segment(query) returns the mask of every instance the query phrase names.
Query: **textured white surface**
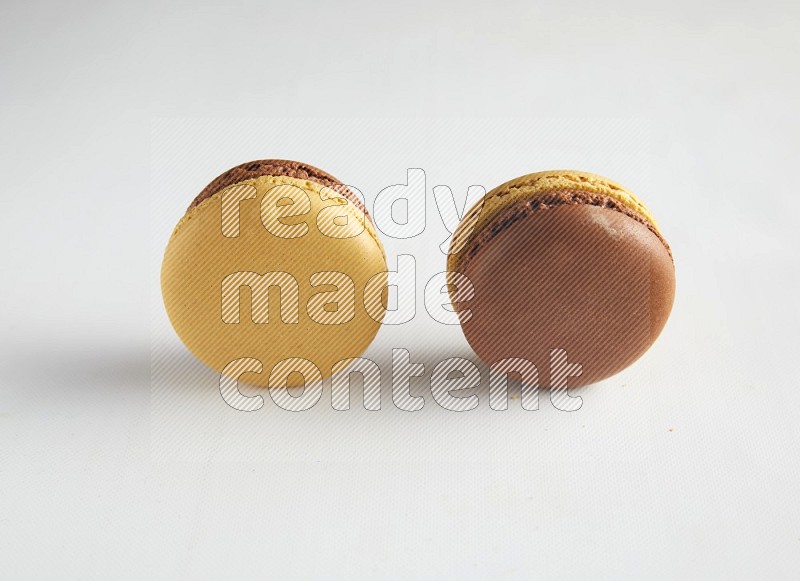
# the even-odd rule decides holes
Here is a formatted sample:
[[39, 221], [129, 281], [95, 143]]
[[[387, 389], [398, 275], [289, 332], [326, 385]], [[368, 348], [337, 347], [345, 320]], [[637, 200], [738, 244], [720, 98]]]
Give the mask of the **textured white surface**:
[[[796, 363], [798, 343], [798, 189], [790, 177], [798, 158], [798, 9], [793, 3], [674, 3], [644, 10], [637, 2], [584, 3], [465, 8], [460, 3], [422, 2], [391, 6], [296, 3], [269, 7], [253, 3], [7, 4], [0, 18], [2, 232], [4, 247], [0, 421], [0, 569], [7, 578], [531, 578], [796, 578], [800, 567], [800, 396]], [[623, 374], [579, 392], [584, 407], [570, 414], [556, 411], [543, 394], [539, 411], [523, 412], [515, 399], [506, 412], [490, 411], [484, 389], [477, 409], [459, 414], [438, 409], [426, 383], [436, 362], [452, 356], [473, 357], [458, 328], [438, 326], [422, 309], [421, 285], [445, 263], [436, 247], [446, 236], [430, 203], [426, 235], [407, 241], [385, 241], [389, 255], [416, 255], [420, 306], [413, 324], [383, 329], [368, 353], [388, 371], [392, 347], [405, 347], [426, 369], [424, 409], [412, 414], [396, 410], [385, 393], [382, 411], [366, 412], [355, 395], [347, 412], [332, 411], [329, 393], [308, 413], [288, 413], [267, 400], [263, 409], [248, 415], [228, 409], [212, 387], [215, 377], [190, 358], [165, 325], [157, 281], [162, 245], [189, 201], [215, 174], [238, 162], [261, 157], [297, 158], [313, 163], [362, 188], [368, 198], [387, 185], [404, 182], [408, 167], [425, 168], [428, 188], [445, 183], [462, 199], [469, 185], [492, 186], [524, 172], [567, 167], [603, 173], [637, 192], [654, 212], [677, 257], [678, 292], [672, 318], [653, 350]], [[152, 350], [175, 375], [149, 374]], [[406, 121], [346, 119], [342, 117], [405, 117]], [[516, 121], [468, 118], [514, 116]]]

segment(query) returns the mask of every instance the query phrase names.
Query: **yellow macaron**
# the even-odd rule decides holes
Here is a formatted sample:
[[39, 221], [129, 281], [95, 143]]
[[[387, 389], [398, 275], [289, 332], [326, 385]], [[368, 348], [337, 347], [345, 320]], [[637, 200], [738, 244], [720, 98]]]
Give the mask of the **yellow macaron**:
[[161, 274], [162, 295], [171, 323], [186, 347], [210, 368], [252, 384], [266, 386], [295, 386], [329, 376], [363, 353], [377, 333], [383, 316], [387, 266], [383, 247], [360, 198], [329, 174], [306, 164], [284, 160], [262, 160], [239, 165], [218, 177], [198, 196], [176, 226], [165, 251]]

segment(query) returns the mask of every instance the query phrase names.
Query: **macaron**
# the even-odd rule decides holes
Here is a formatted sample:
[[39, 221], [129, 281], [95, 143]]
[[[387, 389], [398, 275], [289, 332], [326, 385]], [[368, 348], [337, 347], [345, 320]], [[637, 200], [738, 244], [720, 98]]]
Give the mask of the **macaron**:
[[270, 159], [249, 162], [235, 167], [218, 176], [195, 197], [173, 231], [165, 251], [161, 271], [162, 294], [168, 317], [184, 345], [201, 361], [219, 373], [254, 385], [275, 387], [303, 385], [330, 376], [364, 352], [381, 326], [388, 269], [384, 249], [360, 197], [330, 174], [303, 162]]
[[[552, 373], [554, 363], [563, 369], [565, 357], [572, 371], [565, 387], [578, 387], [604, 380], [631, 365], [651, 347], [664, 327], [671, 312], [675, 291], [675, 272], [672, 253], [654, 217], [641, 200], [626, 188], [604, 177], [579, 171], [561, 170], [527, 174], [496, 187], [466, 213], [451, 241], [448, 265], [451, 296], [467, 341], [481, 359], [491, 365], [509, 358], [525, 359], [536, 366], [540, 386], [551, 386], [565, 379]], [[463, 277], [471, 283], [471, 293], [464, 290], [467, 286]]]

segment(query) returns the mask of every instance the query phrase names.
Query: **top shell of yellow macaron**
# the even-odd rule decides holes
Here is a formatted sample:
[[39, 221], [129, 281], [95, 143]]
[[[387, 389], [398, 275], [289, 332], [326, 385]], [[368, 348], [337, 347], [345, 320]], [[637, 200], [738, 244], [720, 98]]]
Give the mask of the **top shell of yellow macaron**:
[[[262, 373], [247, 373], [241, 380], [258, 385], [276, 385], [269, 376], [282, 360], [308, 360], [319, 369], [321, 376], [329, 376], [338, 363], [361, 355], [379, 330], [383, 312], [380, 296], [386, 285], [386, 262], [384, 250], [369, 219], [342, 195], [315, 182], [283, 176], [263, 176], [231, 185], [189, 210], [176, 226], [165, 252], [161, 274], [162, 292], [168, 315], [178, 335], [193, 354], [219, 373], [241, 358], [260, 361]], [[277, 384], [298, 385], [309, 379], [295, 373], [281, 379]]]
[[552, 170], [525, 175], [504, 183], [490, 191], [467, 212], [454, 233], [451, 243], [448, 259], [448, 271], [457, 272], [461, 267], [461, 262], [469, 245], [469, 240], [500, 213], [522, 200], [528, 201], [558, 192], [568, 191], [607, 196], [643, 218], [659, 233], [658, 226], [653, 215], [641, 200], [634, 194], [619, 184], [607, 178], [591, 173], [572, 170]]

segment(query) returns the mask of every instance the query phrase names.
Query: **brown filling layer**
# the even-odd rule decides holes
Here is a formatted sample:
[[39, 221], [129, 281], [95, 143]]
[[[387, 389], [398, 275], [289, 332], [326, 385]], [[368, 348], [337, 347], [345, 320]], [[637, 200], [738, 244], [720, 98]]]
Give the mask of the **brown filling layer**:
[[209, 183], [192, 202], [186, 212], [230, 185], [246, 180], [268, 175], [273, 176], [282, 176], [313, 181], [323, 186], [329, 187], [345, 197], [366, 215], [371, 220], [367, 211], [360, 199], [348, 187], [331, 175], [316, 167], [296, 161], [271, 159], [251, 161], [232, 168], [222, 174]]
[[564, 190], [554, 192], [528, 200], [521, 200], [501, 212], [474, 236], [468, 251], [462, 260], [459, 270], [463, 272], [467, 260], [474, 258], [484, 245], [525, 217], [535, 212], [545, 211], [549, 208], [566, 205], [577, 205], [586, 204], [615, 210], [645, 225], [662, 243], [672, 258], [672, 253], [668, 244], [650, 221], [611, 197], [600, 194], [581, 191], [575, 191]]

